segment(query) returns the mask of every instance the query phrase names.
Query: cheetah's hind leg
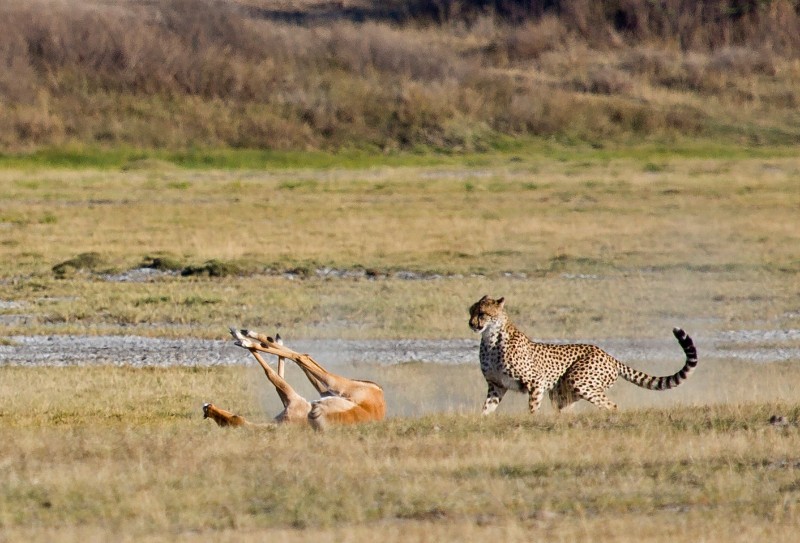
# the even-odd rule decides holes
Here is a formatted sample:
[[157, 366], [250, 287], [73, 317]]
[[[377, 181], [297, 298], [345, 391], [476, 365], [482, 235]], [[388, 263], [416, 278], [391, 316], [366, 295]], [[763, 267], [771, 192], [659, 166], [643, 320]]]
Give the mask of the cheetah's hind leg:
[[584, 399], [596, 406], [611, 411], [617, 410], [617, 405], [607, 397], [605, 391], [613, 385], [619, 373], [616, 361], [609, 354], [602, 357], [586, 357], [576, 360], [559, 381], [554, 389], [558, 391], [556, 400], [565, 407], [571, 405], [579, 400]]
[[609, 411], [616, 411], [618, 407], [613, 401], [611, 401], [602, 389], [594, 389], [586, 390], [576, 389], [576, 391], [580, 396], [599, 408], [603, 408]]
[[559, 412], [567, 410], [573, 406], [580, 398], [575, 392], [572, 383], [568, 382], [568, 380], [562, 377], [549, 392], [549, 397], [554, 408]]

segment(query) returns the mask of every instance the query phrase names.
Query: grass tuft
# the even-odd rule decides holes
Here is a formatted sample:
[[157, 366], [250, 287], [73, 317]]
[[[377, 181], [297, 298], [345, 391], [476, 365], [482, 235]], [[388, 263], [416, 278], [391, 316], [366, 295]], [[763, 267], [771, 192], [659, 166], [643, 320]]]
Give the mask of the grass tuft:
[[107, 261], [97, 252], [82, 253], [75, 257], [59, 263], [52, 267], [52, 271], [56, 278], [63, 279], [73, 276], [77, 273], [86, 272], [97, 272], [102, 270], [107, 265]]
[[212, 259], [198, 266], [187, 266], [181, 270], [181, 275], [185, 277], [196, 276], [204, 276], [218, 278], [236, 276], [245, 276], [252, 275], [258, 272], [262, 269], [258, 263], [251, 261], [240, 260], [234, 261], [221, 261], [216, 259]]
[[154, 269], [160, 271], [172, 272], [181, 271], [187, 267], [179, 258], [168, 255], [160, 255], [158, 256], [145, 256], [141, 266], [142, 267]]

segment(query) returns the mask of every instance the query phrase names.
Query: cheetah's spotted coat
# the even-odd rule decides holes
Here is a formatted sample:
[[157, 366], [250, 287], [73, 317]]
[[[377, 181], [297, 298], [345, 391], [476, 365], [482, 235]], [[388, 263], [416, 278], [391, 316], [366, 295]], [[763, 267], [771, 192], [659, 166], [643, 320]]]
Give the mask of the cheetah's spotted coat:
[[480, 366], [488, 385], [487, 397], [483, 407], [483, 414], [493, 413], [508, 389], [529, 394], [529, 408], [532, 413], [539, 409], [544, 394], [547, 390], [554, 405], [560, 411], [582, 398], [597, 406], [612, 410], [617, 407], [604, 393], [620, 376], [641, 387], [653, 390], [664, 390], [676, 387], [690, 375], [697, 363], [697, 354], [691, 338], [681, 329], [675, 328], [673, 332], [684, 351], [686, 358], [684, 367], [672, 376], [654, 377], [629, 367], [594, 345], [584, 344], [549, 344], [533, 342], [510, 321], [504, 310], [504, 298], [494, 299], [484, 296], [470, 308], [469, 324], [472, 330], [482, 334], [480, 349]]

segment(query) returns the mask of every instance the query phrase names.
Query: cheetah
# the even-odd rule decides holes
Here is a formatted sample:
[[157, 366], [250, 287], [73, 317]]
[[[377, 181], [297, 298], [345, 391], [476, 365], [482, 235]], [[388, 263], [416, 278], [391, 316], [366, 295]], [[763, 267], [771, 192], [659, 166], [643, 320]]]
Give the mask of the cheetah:
[[479, 352], [481, 370], [488, 385], [488, 392], [482, 411], [485, 415], [494, 412], [508, 390], [529, 393], [529, 411], [534, 414], [539, 408], [546, 391], [555, 408], [560, 411], [570, 406], [582, 398], [601, 408], [614, 410], [618, 407], [606, 396], [605, 391], [620, 377], [641, 387], [653, 390], [666, 390], [676, 387], [689, 377], [697, 364], [697, 353], [692, 340], [682, 329], [676, 328], [672, 331], [686, 355], [686, 362], [678, 372], [670, 376], [655, 377], [629, 367], [596, 346], [588, 344], [549, 344], [533, 342], [511, 322], [504, 310], [504, 298], [495, 299], [485, 296], [470, 307], [469, 327], [482, 335]]

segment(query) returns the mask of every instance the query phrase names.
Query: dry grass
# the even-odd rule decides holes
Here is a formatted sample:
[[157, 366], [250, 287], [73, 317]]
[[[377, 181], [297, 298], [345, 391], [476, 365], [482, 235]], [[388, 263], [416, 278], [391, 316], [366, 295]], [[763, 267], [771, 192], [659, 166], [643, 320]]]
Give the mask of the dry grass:
[[[1, 223], [7, 235], [0, 247], [0, 298], [11, 303], [2, 308], [6, 333], [134, 333], [147, 335], [219, 337], [230, 323], [288, 331], [290, 337], [459, 337], [466, 335], [466, 307], [482, 294], [505, 295], [518, 323], [537, 337], [659, 337], [677, 323], [695, 331], [797, 327], [798, 280], [797, 175], [800, 165], [796, 159], [657, 159], [650, 161], [593, 158], [566, 161], [534, 157], [478, 168], [450, 167], [278, 172], [195, 172], [164, 170], [104, 171], [7, 171], [0, 173]], [[155, 262], [162, 269], [203, 269], [207, 276], [162, 275], [152, 282], [122, 282], [121, 273]], [[360, 278], [328, 279], [315, 271], [327, 267], [361, 274]], [[393, 275], [405, 269], [428, 280], [405, 280]], [[291, 270], [295, 281], [283, 278]]]
[[[116, 333], [219, 337], [228, 323], [288, 331], [289, 337], [467, 337], [466, 306], [484, 292], [507, 295], [515, 320], [536, 337], [667, 336], [676, 322], [691, 330], [701, 350], [706, 331], [798, 328], [797, 159], [599, 159], [564, 161], [534, 157], [489, 166], [276, 172], [192, 172], [149, 168], [124, 172], [7, 170], [0, 175], [5, 241], [0, 246], [3, 333]], [[611, 416], [581, 405], [573, 415], [555, 416], [548, 405], [535, 417], [526, 414], [524, 395], [508, 396], [493, 419], [476, 416], [486, 390], [476, 366], [413, 365], [341, 367], [341, 373], [371, 379], [385, 386], [390, 418], [386, 422], [317, 435], [302, 429], [256, 432], [226, 432], [201, 419], [200, 404], [209, 400], [258, 421], [278, 412], [277, 399], [257, 368], [2, 368], [0, 418], [0, 528], [8, 541], [197, 540], [373, 541], [377, 532], [390, 541], [504, 539], [667, 541], [688, 539], [793, 541], [798, 519], [798, 371], [795, 363], [759, 365], [703, 358], [696, 376], [674, 392], [659, 394], [621, 383], [610, 394], [623, 410]], [[145, 283], [109, 281], [104, 274], [128, 271], [161, 254], [163, 269], [199, 265], [210, 259], [239, 264], [245, 275], [165, 277]], [[287, 278], [263, 270], [326, 266], [443, 273], [428, 280]], [[676, 358], [639, 367], [657, 374], [675, 370]], [[766, 423], [772, 414], [785, 415], [793, 424], [779, 428]], [[289, 379], [310, 396], [296, 372]]]
[[[715, 375], [714, 386], [745, 399], [718, 404], [705, 401], [699, 382], [687, 382], [690, 400], [659, 409], [626, 408], [613, 417], [596, 411], [557, 417], [546, 411], [533, 418], [504, 403], [498, 416], [481, 420], [476, 414], [475, 368], [412, 365], [390, 368], [380, 376], [391, 400], [397, 390], [421, 407], [412, 418], [392, 417], [387, 422], [318, 435], [308, 430], [286, 428], [274, 431], [225, 431], [200, 418], [200, 403], [209, 398], [256, 418], [267, 418], [256, 400], [265, 380], [255, 369], [236, 369], [4, 368], [0, 425], [6, 438], [0, 445], [4, 476], [0, 486], [0, 524], [7, 539], [76, 541], [80, 539], [163, 540], [373, 540], [377, 530], [390, 540], [474, 539], [485, 534], [522, 542], [533, 536], [551, 540], [671, 541], [691, 538], [790, 541], [798, 519], [797, 454], [800, 436], [796, 425], [772, 428], [766, 419], [780, 413], [797, 423], [797, 392], [782, 385], [800, 377], [792, 364], [720, 371], [711, 365], [706, 370]], [[752, 397], [747, 382], [757, 377], [764, 392]], [[461, 414], [450, 409], [462, 399], [472, 406]], [[448, 387], [432, 389], [426, 383], [446, 380]]]
[[17, 152], [54, 147], [80, 149], [123, 146], [151, 149], [234, 148], [285, 149], [477, 150], [505, 145], [506, 138], [552, 138], [606, 145], [612, 142], [672, 141], [698, 138], [735, 144], [797, 144], [799, 19], [794, 3], [780, 0], [750, 10], [751, 2], [727, 8], [709, 1], [698, 12], [694, 2], [679, 2], [668, 9], [651, 2], [531, 2], [526, 9], [509, 2], [436, 2], [442, 9], [432, 14], [424, 3], [364, 1], [331, 7], [305, 2], [226, 2], [179, 0], [158, 3], [26, 1], [14, 0], [0, 6], [0, 56], [5, 64], [0, 79], [0, 147]]
[[669, 269], [654, 272], [614, 274], [610, 277], [581, 279], [580, 274], [553, 272], [527, 280], [497, 277], [455, 278], [425, 281], [389, 280], [336, 280], [314, 279], [302, 281], [268, 277], [187, 280], [179, 278], [153, 283], [111, 283], [83, 278], [68, 280], [23, 281], [0, 287], [3, 299], [15, 300], [15, 305], [3, 309], [5, 334], [134, 334], [147, 336], [225, 338], [228, 324], [240, 324], [295, 338], [457, 338], [471, 335], [466, 325], [467, 307], [485, 293], [507, 296], [514, 320], [527, 332], [537, 338], [584, 338], [619, 337], [668, 338], [672, 326], [680, 324], [698, 336], [734, 329], [789, 329], [798, 327], [796, 273], [690, 271]]
[[[536, 156], [523, 161], [480, 168], [402, 168], [367, 171], [233, 172], [137, 171], [117, 174], [103, 171], [5, 171], [0, 174], [4, 201], [2, 221], [13, 234], [3, 246], [5, 270], [41, 273], [80, 254], [96, 252], [106, 259], [106, 270], [133, 268], [150, 256], [169, 255], [186, 265], [216, 259], [256, 263], [282, 271], [305, 265], [386, 269], [401, 268], [447, 273], [543, 271], [578, 260], [587, 265], [607, 266], [615, 262], [619, 268], [657, 268], [672, 264], [701, 268], [756, 267], [767, 262], [776, 267], [788, 267], [797, 262], [796, 233], [792, 219], [798, 200], [793, 188], [799, 165], [795, 159], [715, 160], [658, 159], [654, 162], [597, 159], [564, 163]], [[102, 272], [102, 258], [82, 267]]]
[[[218, 337], [233, 323], [310, 338], [466, 337], [466, 307], [482, 294], [505, 295], [516, 323], [537, 338], [668, 337], [676, 323], [693, 333], [702, 357], [696, 376], [678, 390], [660, 395], [622, 383], [610, 393], [623, 409], [613, 416], [582, 406], [572, 415], [556, 416], [548, 405], [535, 418], [525, 413], [525, 396], [509, 396], [493, 418], [476, 416], [486, 390], [477, 367], [409, 364], [344, 367], [341, 371], [383, 384], [391, 417], [384, 422], [317, 435], [306, 429], [226, 432], [201, 419], [201, 403], [209, 400], [259, 421], [279, 411], [277, 399], [256, 368], [1, 367], [0, 372], [0, 541], [374, 541], [480, 540], [553, 541], [795, 540], [800, 508], [797, 363], [757, 365], [703, 357], [703, 336], [725, 330], [800, 329], [799, 162], [790, 146], [798, 142], [798, 15], [796, 3], [689, 3], [620, 2], [408, 2], [353, 0], [332, 6], [308, 0], [216, 2], [75, 2], [15, 0], [0, 5], [0, 146], [4, 154], [40, 150], [0, 176], [0, 345], [16, 334], [123, 334]], [[185, 171], [169, 163], [245, 160], [245, 148], [294, 150], [291, 160], [312, 166], [293, 170]], [[352, 153], [354, 169], [312, 167], [318, 150], [447, 151], [439, 166], [385, 167], [390, 159]], [[134, 158], [121, 171], [36, 168], [63, 160], [104, 161], [104, 153]], [[154, 281], [123, 281], [144, 265], [159, 271]], [[675, 369], [676, 360], [660, 360], [640, 369], [662, 374]], [[609, 149], [630, 142], [657, 142], [623, 154]], [[665, 147], [689, 149], [689, 157], [658, 152]], [[787, 416], [789, 426], [768, 425], [772, 414]], [[495, 148], [499, 156], [457, 153]], [[324, 268], [349, 273], [342, 278], [317, 273]], [[756, 155], [742, 147], [775, 144]], [[595, 150], [564, 149], [579, 140]], [[250, 158], [259, 165], [288, 155]], [[419, 157], [401, 153], [403, 165]]]

